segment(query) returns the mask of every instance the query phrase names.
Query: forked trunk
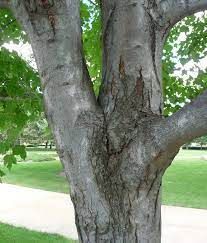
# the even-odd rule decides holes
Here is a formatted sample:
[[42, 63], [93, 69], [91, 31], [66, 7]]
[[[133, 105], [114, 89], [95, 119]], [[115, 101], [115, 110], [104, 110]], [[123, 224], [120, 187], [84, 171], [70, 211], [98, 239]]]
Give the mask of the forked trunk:
[[42, 4], [32, 1], [26, 1], [18, 4], [14, 1], [13, 7], [19, 16], [25, 16], [21, 20], [29, 34], [36, 59], [41, 79], [47, 117], [54, 133], [59, 155], [64, 167], [71, 189], [71, 197], [75, 207], [76, 221], [80, 241], [94, 243], [102, 242], [125, 243], [161, 243], [161, 224], [160, 205], [161, 183], [163, 172], [171, 162], [177, 152], [177, 148], [166, 152], [159, 140], [164, 138], [156, 132], [157, 126], [161, 132], [159, 123], [162, 119], [161, 57], [163, 44], [167, 31], [162, 29], [158, 22], [159, 17], [154, 14], [155, 7], [152, 1], [143, 1], [107, 0], [102, 2], [103, 38], [104, 49], [103, 54], [103, 82], [98, 103], [92, 93], [89, 76], [82, 54], [79, 7], [76, 1], [58, 1], [50, 5], [49, 1], [38, 1]]
[[207, 133], [207, 91], [169, 118], [163, 119], [162, 114], [162, 96], [161, 59], [163, 46], [166, 36], [173, 25], [184, 17], [207, 8], [207, 0], [201, 0], [97, 0], [90, 1], [94, 6], [97, 2], [101, 3], [103, 47], [102, 85], [99, 97], [95, 98], [83, 53], [81, 37], [80, 0], [0, 0], [0, 7], [10, 7], [24, 27], [30, 39], [41, 79], [46, 115], [55, 137], [58, 152], [71, 188], [71, 197], [75, 206], [76, 222], [80, 241], [84, 243], [125, 243], [161, 243], [161, 233], [160, 200], [162, 175], [177, 153], [180, 146], [194, 139]]

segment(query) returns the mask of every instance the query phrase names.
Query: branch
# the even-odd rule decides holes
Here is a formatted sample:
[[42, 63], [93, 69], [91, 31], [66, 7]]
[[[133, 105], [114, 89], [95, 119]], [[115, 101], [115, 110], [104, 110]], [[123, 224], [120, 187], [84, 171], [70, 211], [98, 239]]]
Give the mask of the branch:
[[193, 140], [193, 139], [201, 136], [207, 134], [207, 90], [202, 94], [200, 95], [194, 100], [190, 103], [186, 105], [172, 116], [164, 120], [160, 123], [158, 123], [155, 129], [156, 131], [156, 135], [158, 136], [159, 142], [158, 142], [162, 148], [162, 150], [172, 150], [178, 148], [184, 144]]
[[[95, 97], [89, 74], [86, 67], [82, 47], [81, 35], [80, 4], [80, 0], [75, 0], [67, 4], [66, 1], [53, 1], [51, 16], [55, 22], [51, 21], [48, 15], [47, 10], [38, 5], [37, 9], [34, 11], [37, 1], [33, 1], [34, 6], [30, 6], [29, 1], [12, 1], [12, 8], [16, 18], [23, 26], [30, 39], [36, 59], [41, 80], [44, 102], [48, 120], [53, 127], [58, 127], [64, 128], [61, 124], [62, 121], [61, 117], [65, 116], [64, 123], [68, 125], [64, 129], [68, 131], [73, 127], [81, 126], [88, 130], [90, 126], [94, 126], [94, 124], [97, 120], [96, 116], [101, 115], [101, 124], [103, 121], [103, 117]], [[61, 136], [62, 142], [61, 147], [67, 141], [66, 133], [63, 132]], [[58, 16], [59, 21], [55, 21], [55, 16]], [[59, 133], [58, 128], [54, 131]], [[41, 23], [43, 17], [44, 25]], [[35, 18], [35, 24], [32, 23]], [[68, 107], [63, 109], [63, 107]]]
[[88, 3], [89, 1], [92, 5], [97, 6], [98, 6], [96, 3], [91, 0], [88, 0]]
[[8, 0], [0, 0], [0, 8], [8, 8], [10, 5], [10, 1]]
[[193, 14], [197, 12], [206, 10], [207, 8], [207, 0], [165, 0], [160, 3], [163, 11], [166, 18], [166, 22], [171, 23], [172, 25], [176, 23], [185, 17]]
[[15, 101], [23, 101], [32, 100], [39, 99], [41, 94], [39, 92], [38, 97], [35, 93], [31, 92], [27, 92], [29, 93], [24, 93], [21, 97], [19, 96], [12, 97], [10, 96], [1, 96], [0, 94], [0, 102]]
[[16, 101], [18, 102], [19, 101], [27, 101], [37, 99], [37, 97], [0, 97], [0, 102]]

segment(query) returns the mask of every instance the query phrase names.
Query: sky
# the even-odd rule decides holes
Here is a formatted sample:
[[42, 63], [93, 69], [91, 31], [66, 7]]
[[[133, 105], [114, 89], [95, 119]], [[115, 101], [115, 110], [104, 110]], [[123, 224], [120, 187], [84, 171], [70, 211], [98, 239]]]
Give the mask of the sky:
[[31, 45], [28, 43], [24, 44], [26, 43], [15, 44], [12, 42], [8, 42], [10, 43], [5, 43], [3, 46], [7, 49], [12, 52], [12, 51], [16, 51], [18, 54], [20, 56], [29, 63], [32, 67], [36, 68], [36, 64], [35, 62], [33, 53]]

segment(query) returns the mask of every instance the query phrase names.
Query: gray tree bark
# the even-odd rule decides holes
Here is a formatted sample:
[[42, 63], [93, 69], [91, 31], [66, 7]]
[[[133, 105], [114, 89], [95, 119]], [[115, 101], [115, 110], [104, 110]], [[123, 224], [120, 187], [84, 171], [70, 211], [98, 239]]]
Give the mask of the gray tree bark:
[[160, 243], [161, 239], [161, 227], [160, 202], [162, 177], [166, 169], [171, 163], [182, 144], [206, 132], [207, 110], [206, 92], [196, 100], [168, 119], [162, 118], [162, 93], [161, 60], [163, 45], [170, 28], [181, 18], [196, 11], [207, 7], [207, 1], [176, 1], [180, 3], [175, 5], [173, 0], [164, 1], [138, 0], [129, 1], [121, 0], [106, 0], [101, 3], [103, 30], [103, 80], [101, 92], [97, 102], [93, 93], [89, 76], [82, 51], [79, 0], [63, 0], [59, 1], [45, 0], [13, 0], [11, 1], [0, 1], [0, 6], [4, 6], [8, 2], [16, 17], [23, 25], [30, 38], [42, 83], [46, 114], [55, 137], [59, 155], [64, 167], [69, 182], [76, 215], [76, 224], [81, 242], [121, 242]]

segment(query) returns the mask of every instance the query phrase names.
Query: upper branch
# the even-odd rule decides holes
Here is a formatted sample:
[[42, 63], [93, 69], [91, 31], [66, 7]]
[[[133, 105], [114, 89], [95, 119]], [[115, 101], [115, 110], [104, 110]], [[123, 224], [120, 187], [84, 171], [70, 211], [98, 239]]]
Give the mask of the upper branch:
[[207, 134], [207, 90], [200, 95], [194, 100], [190, 103], [186, 105], [172, 116], [164, 120], [155, 128], [159, 141], [159, 143], [163, 150], [172, 150], [181, 146], [186, 143], [191, 141], [195, 138]]
[[187, 16], [191, 15], [197, 12], [206, 10], [207, 8], [207, 0], [164, 0], [166, 1], [161, 1], [160, 5], [161, 5], [162, 10], [165, 14], [166, 20], [166, 22], [173, 24], [177, 23], [179, 21], [183, 18]]
[[[43, 93], [48, 92], [48, 90], [55, 91], [55, 89], [61, 90], [61, 92], [65, 94], [67, 101], [70, 100], [68, 108], [70, 114], [78, 111], [95, 109], [97, 104], [91, 85], [92, 86], [85, 62], [82, 49], [81, 34], [80, 5], [80, 1], [54, 1], [54, 3], [49, 3], [52, 1], [19, 1], [11, 0], [12, 5], [12, 9], [16, 18], [23, 26], [30, 39], [30, 42], [32, 46], [41, 80]], [[58, 98], [63, 99], [63, 95]], [[51, 95], [51, 99], [55, 98]]]

